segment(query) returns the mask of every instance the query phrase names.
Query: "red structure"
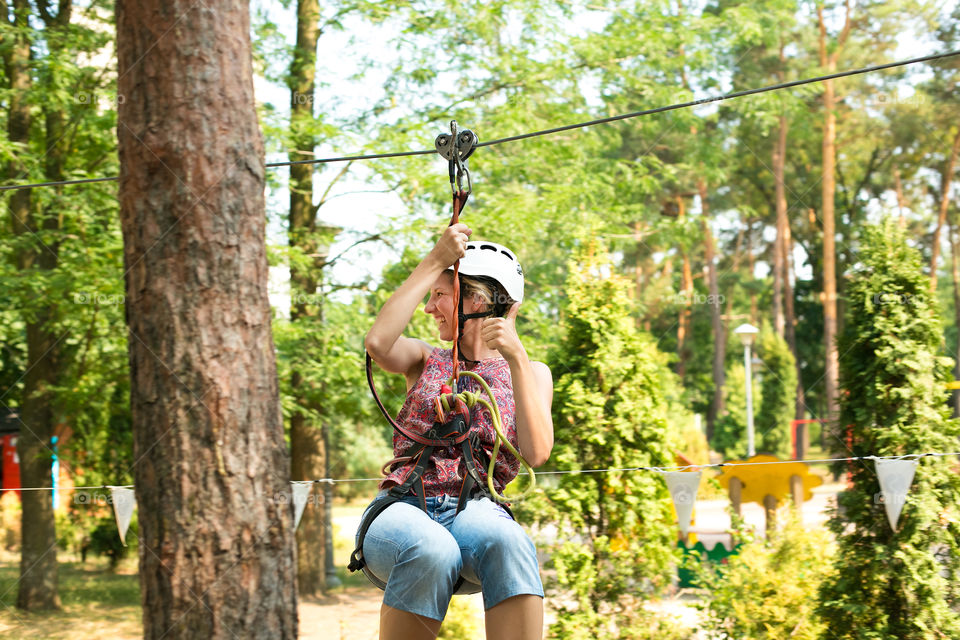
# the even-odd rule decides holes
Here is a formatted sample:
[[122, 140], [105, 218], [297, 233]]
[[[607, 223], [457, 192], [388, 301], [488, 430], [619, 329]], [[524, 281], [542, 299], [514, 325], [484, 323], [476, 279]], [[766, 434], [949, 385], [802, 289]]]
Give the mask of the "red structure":
[[827, 421], [821, 419], [796, 419], [791, 421], [791, 443], [794, 460], [803, 460], [809, 447], [809, 435], [806, 429], [803, 425], [818, 422], [822, 425]]
[[[0, 470], [2, 481], [0, 496], [5, 491], [20, 487], [20, 478], [19, 459], [17, 455], [16, 444], [18, 435], [14, 434], [8, 434], [0, 437], [0, 449], [2, 449], [2, 470]], [[19, 495], [20, 491], [15, 491]]]
[[[20, 487], [20, 468], [16, 445], [19, 434], [20, 421], [19, 416], [14, 410], [5, 414], [0, 413], [0, 496], [6, 491]], [[18, 497], [20, 493], [18, 489], [17, 493]]]

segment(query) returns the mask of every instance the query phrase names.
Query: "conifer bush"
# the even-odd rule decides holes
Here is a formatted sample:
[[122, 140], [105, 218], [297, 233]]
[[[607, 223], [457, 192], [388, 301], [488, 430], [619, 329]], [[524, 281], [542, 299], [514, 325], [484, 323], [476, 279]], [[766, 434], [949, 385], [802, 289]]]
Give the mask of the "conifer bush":
[[[630, 282], [607, 269], [604, 255], [588, 250], [578, 263], [572, 263], [566, 286], [565, 335], [550, 361], [555, 380], [554, 412], [555, 442], [550, 462], [556, 470], [570, 470], [673, 465], [667, 427], [689, 419], [678, 403], [678, 387], [667, 360], [650, 336], [637, 330], [631, 315]], [[547, 545], [546, 574], [556, 576], [546, 584], [558, 620], [550, 628], [550, 637], [567, 640], [643, 638], [642, 628], [659, 628], [642, 607], [642, 602], [670, 585], [677, 561], [671, 500], [661, 477], [651, 472], [562, 474], [537, 502], [524, 506], [530, 517], [556, 530], [555, 540]]]
[[790, 427], [795, 411], [795, 402], [797, 382], [797, 375], [794, 358], [785, 339], [772, 330], [769, 326], [765, 326], [758, 337], [757, 350], [762, 366], [759, 375], [762, 388], [755, 428], [757, 453], [770, 453], [782, 459], [787, 459], [791, 452], [791, 442]]
[[[847, 285], [847, 322], [838, 344], [840, 359], [840, 431], [847, 434], [847, 456], [886, 456], [957, 451], [958, 423], [948, 417], [944, 384], [949, 379], [950, 359], [938, 356], [943, 336], [935, 299], [929, 294], [929, 281], [923, 274], [920, 252], [909, 247], [902, 231], [892, 220], [865, 230], [858, 262]], [[829, 523], [839, 542], [834, 577], [823, 585], [819, 612], [829, 631], [823, 636], [831, 640], [895, 638], [901, 640], [960, 638], [960, 482], [956, 458], [930, 457], [921, 459], [895, 532], [888, 523], [873, 460], [838, 465], [838, 471], [849, 472], [853, 487], [838, 496], [839, 506]]]

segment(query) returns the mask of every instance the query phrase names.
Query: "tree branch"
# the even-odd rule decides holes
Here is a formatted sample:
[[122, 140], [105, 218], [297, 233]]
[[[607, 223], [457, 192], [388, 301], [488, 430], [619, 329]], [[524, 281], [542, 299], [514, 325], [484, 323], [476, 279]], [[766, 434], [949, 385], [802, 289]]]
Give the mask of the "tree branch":
[[390, 246], [390, 245], [378, 232], [377, 234], [371, 235], [356, 241], [341, 252], [336, 256], [324, 262], [321, 266], [322, 269], [333, 264], [356, 246], [367, 242], [376, 241], [381, 241]]
[[328, 195], [333, 187], [341, 178], [345, 176], [353, 162], [354, 161], [348, 161], [342, 168], [334, 178], [330, 181], [314, 210], [314, 216], [319, 209], [328, 199]]

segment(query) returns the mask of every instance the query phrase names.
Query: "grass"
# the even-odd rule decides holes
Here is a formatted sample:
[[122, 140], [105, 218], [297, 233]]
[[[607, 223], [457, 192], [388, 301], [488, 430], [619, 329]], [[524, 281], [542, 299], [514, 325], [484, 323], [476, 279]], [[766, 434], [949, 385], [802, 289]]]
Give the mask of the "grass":
[[[86, 640], [93, 638], [116, 640], [137, 639], [142, 637], [140, 594], [136, 550], [133, 546], [120, 563], [116, 572], [109, 572], [107, 558], [90, 557], [84, 564], [75, 554], [59, 551], [59, 592], [62, 610], [27, 613], [16, 608], [17, 588], [20, 573], [19, 554], [0, 549], [0, 639], [61, 640]], [[353, 546], [353, 531], [342, 531], [335, 524], [334, 529], [336, 572], [342, 584], [332, 593], [341, 593], [353, 588], [372, 589], [371, 584], [361, 572], [350, 574], [346, 568]], [[346, 515], [358, 517], [367, 505], [366, 501], [359, 500], [351, 503], [334, 505], [335, 516]]]
[[108, 572], [106, 560], [61, 562], [59, 566], [59, 590], [62, 606], [62, 610], [27, 613], [15, 608], [19, 575], [19, 559], [15, 556], [6, 555], [0, 559], [0, 638], [21, 638], [63, 640], [81, 638], [103, 637], [112, 639], [142, 638], [139, 580], [135, 572], [136, 558], [131, 558], [121, 564], [116, 573]]

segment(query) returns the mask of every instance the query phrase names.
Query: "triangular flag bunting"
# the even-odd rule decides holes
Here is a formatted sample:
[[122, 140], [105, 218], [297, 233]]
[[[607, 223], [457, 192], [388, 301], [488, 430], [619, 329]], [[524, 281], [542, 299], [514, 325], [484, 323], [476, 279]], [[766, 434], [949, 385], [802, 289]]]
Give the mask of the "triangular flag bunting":
[[896, 531], [899, 518], [913, 480], [918, 462], [914, 460], [902, 460], [875, 459], [876, 470], [880, 483], [882, 500], [890, 526]]
[[701, 471], [694, 472], [662, 472], [671, 495], [677, 515], [680, 530], [685, 537], [689, 531], [691, 517], [701, 477]]
[[125, 536], [129, 526], [136, 501], [134, 490], [129, 488], [116, 486], [109, 486], [117, 525], [122, 544], [126, 547]]
[[301, 519], [309, 496], [313, 485], [313, 482], [291, 482], [292, 488], [294, 510], [295, 524], [294, 531], [298, 528]]

